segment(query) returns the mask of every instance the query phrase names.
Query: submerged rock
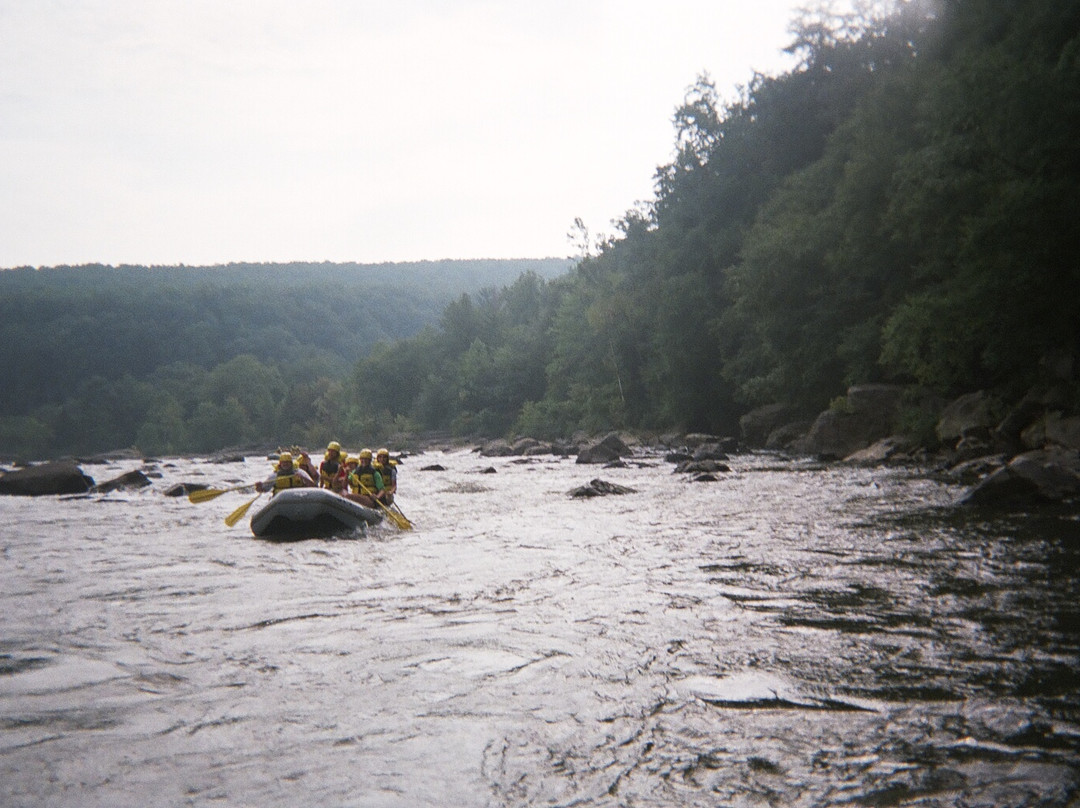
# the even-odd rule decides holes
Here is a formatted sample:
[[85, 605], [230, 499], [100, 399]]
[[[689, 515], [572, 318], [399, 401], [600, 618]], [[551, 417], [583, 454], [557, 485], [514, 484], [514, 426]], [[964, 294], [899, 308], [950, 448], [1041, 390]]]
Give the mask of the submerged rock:
[[145, 487], [151, 485], [149, 477], [143, 472], [139, 470], [134, 470], [121, 475], [111, 480], [93, 486], [90, 490], [94, 493], [106, 493], [122, 489], [132, 489]]
[[673, 471], [673, 473], [706, 474], [711, 474], [728, 472], [731, 470], [728, 465], [718, 460], [690, 460], [678, 464]]
[[586, 486], [582, 486], [569, 491], [568, 495], [573, 498], [586, 498], [614, 494], [618, 495], [632, 493], [636, 493], [636, 489], [618, 485], [597, 478], [593, 480]]
[[176, 497], [187, 496], [195, 491], [206, 490], [211, 486], [203, 483], [183, 482], [171, 486], [163, 492], [165, 496]]

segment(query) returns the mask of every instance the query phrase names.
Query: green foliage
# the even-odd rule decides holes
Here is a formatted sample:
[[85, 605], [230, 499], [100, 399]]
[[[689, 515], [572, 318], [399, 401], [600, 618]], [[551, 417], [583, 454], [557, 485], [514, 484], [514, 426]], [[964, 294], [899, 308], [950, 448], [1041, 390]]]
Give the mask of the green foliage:
[[[324, 442], [350, 424], [358, 444], [369, 421], [346, 417], [350, 407], [373, 393], [357, 388], [353, 378], [356, 361], [377, 347], [420, 332], [437, 319], [440, 308], [464, 290], [475, 291], [493, 279], [511, 280], [525, 272], [536, 278], [565, 271], [568, 261], [550, 260], [430, 262], [371, 266], [319, 264], [231, 265], [224, 267], [65, 267], [0, 271], [0, 375], [0, 406], [5, 414], [0, 430], [0, 453], [35, 458], [68, 453], [89, 453], [137, 444], [146, 453], [208, 452], [240, 444]], [[408, 367], [378, 384], [379, 410], [388, 411], [416, 397], [428, 368], [426, 361], [414, 385]], [[394, 350], [395, 366], [410, 351]]]
[[[422, 427], [497, 433], [507, 430], [554, 438], [574, 430], [646, 427], [732, 431], [746, 406], [785, 401], [809, 410], [843, 402], [845, 387], [859, 382], [915, 380], [941, 393], [1025, 384], [1043, 353], [1056, 347], [1080, 353], [1073, 289], [1077, 288], [1078, 151], [1073, 133], [1079, 130], [1077, 7], [1049, 0], [1015, 3], [975, 0], [956, 4], [896, 3], [879, 13], [836, 16], [813, 8], [795, 21], [797, 68], [779, 77], [755, 76], [738, 100], [723, 107], [712, 81], [701, 76], [676, 112], [676, 157], [656, 172], [656, 199], [618, 223], [620, 237], [593, 241], [579, 221], [583, 258], [570, 276], [546, 287], [547, 305], [519, 293], [516, 316], [507, 321], [508, 291], [462, 297], [448, 307], [413, 376], [422, 389], [395, 411], [411, 413]], [[912, 427], [927, 435], [925, 409], [912, 408]], [[411, 366], [409, 342], [386, 348]], [[376, 374], [381, 357], [361, 361], [363, 373]]]
[[[432, 430], [472, 436], [525, 432], [552, 439], [580, 429], [645, 428], [732, 432], [746, 407], [776, 402], [820, 410], [857, 382], [917, 382], [939, 396], [981, 388], [1017, 395], [1037, 378], [1040, 358], [1057, 352], [1080, 357], [1076, 288], [1080, 288], [1080, 139], [1080, 4], [1056, 0], [894, 1], [837, 17], [823, 7], [802, 11], [793, 27], [797, 67], [779, 76], [755, 75], [734, 102], [724, 104], [708, 76], [698, 78], [675, 113], [675, 157], [656, 171], [654, 200], [624, 215], [616, 237], [593, 239], [577, 221], [582, 257], [571, 273], [554, 279], [542, 262], [497, 282], [448, 287], [434, 265], [238, 267], [195, 270], [96, 267], [0, 273], [0, 371], [5, 379], [0, 447], [47, 445], [53, 450], [145, 443], [163, 450], [264, 439], [317, 444], [334, 437], [358, 445], [377, 436]], [[913, 406], [910, 426], [928, 436], [926, 410]]]

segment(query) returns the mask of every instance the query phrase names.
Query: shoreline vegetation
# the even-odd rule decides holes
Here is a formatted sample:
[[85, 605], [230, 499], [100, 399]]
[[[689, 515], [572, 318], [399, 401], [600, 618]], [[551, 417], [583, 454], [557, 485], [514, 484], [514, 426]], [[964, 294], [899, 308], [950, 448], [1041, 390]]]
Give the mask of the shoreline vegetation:
[[[1034, 405], [1031, 396], [1010, 410], [981, 390], [945, 404], [922, 398], [923, 417], [934, 416], [935, 449], [901, 432], [912, 400], [912, 390], [880, 385], [850, 388], [844, 401], [819, 414], [807, 429], [803, 420], [788, 423], [789, 410], [769, 406], [743, 416], [741, 437], [696, 433], [638, 434], [612, 432], [600, 437], [579, 433], [565, 440], [545, 441], [530, 437], [483, 439], [431, 434], [403, 438], [393, 451], [401, 462], [425, 452], [470, 450], [481, 457], [576, 457], [576, 463], [610, 468], [635, 463], [669, 463], [694, 482], [717, 482], [731, 469], [727, 462], [738, 453], [768, 451], [790, 461], [808, 458], [823, 464], [838, 463], [865, 466], [916, 466], [926, 475], [969, 488], [959, 504], [995, 508], [1059, 506], [1080, 511], [1080, 417], [1063, 417], [1061, 412]], [[0, 494], [46, 494], [105, 493], [122, 488], [139, 488], [152, 484], [147, 474], [138, 469], [99, 484], [80, 467], [140, 460], [152, 475], [157, 461], [133, 447], [85, 457], [38, 463], [0, 464]], [[282, 447], [264, 444], [225, 449], [205, 456], [209, 463], [238, 462], [261, 456], [273, 461]], [[613, 493], [600, 479], [578, 497]], [[189, 494], [198, 484], [186, 485], [166, 495]]]

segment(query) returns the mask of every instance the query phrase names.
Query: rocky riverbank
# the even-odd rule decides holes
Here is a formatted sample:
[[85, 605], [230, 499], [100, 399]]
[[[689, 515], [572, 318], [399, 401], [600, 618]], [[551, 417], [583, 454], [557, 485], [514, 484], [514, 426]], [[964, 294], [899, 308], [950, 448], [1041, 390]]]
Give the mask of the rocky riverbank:
[[[945, 402], [908, 387], [878, 384], [853, 386], [827, 410], [810, 419], [782, 404], [759, 408], [741, 418], [739, 437], [696, 434], [575, 436], [563, 441], [544, 441], [529, 437], [490, 440], [471, 444], [484, 457], [576, 456], [576, 463], [614, 467], [663, 461], [698, 482], [715, 482], [731, 469], [726, 462], [733, 453], [764, 450], [791, 457], [813, 456], [822, 462], [867, 465], [917, 465], [932, 474], [970, 487], [962, 504], [979, 507], [1026, 508], [1053, 505], [1080, 508], [1080, 417], [1070, 412], [1067, 391], [1052, 387], [1033, 390], [1012, 406], [982, 390]], [[0, 471], [0, 494], [33, 495], [89, 494], [150, 485], [155, 472], [153, 460], [146, 460], [144, 468], [98, 484], [82, 467], [122, 459], [140, 459], [132, 449], [93, 458], [49, 462]], [[228, 450], [207, 460], [226, 463], [252, 453]], [[445, 440], [413, 441], [417, 449], [444, 448]], [[455, 449], [466, 444], [456, 439]]]

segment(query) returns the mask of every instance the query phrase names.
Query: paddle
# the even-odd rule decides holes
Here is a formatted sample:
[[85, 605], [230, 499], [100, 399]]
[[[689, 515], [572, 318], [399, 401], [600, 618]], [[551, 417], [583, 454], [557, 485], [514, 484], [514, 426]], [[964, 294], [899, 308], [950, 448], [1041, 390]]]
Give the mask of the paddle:
[[211, 488], [193, 491], [188, 496], [189, 501], [196, 504], [209, 501], [225, 493], [244, 489], [251, 488], [253, 484], [246, 484], [222, 489], [215, 489]]
[[373, 494], [363, 483], [359, 483], [359, 487], [378, 504], [399, 529], [406, 530], [414, 528], [407, 518], [402, 514], [395, 513], [379, 500]]
[[264, 492], [259, 492], [256, 496], [225, 517], [225, 524], [230, 527], [234, 526], [247, 512], [256, 500], [260, 498]]
[[399, 505], [398, 505], [396, 501], [390, 505], [396, 510], [396, 512], [400, 514], [402, 518], [406, 519], [406, 521], [409, 521], [407, 516], [403, 512]]

